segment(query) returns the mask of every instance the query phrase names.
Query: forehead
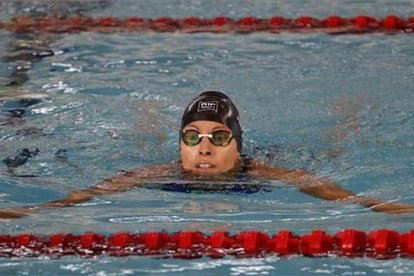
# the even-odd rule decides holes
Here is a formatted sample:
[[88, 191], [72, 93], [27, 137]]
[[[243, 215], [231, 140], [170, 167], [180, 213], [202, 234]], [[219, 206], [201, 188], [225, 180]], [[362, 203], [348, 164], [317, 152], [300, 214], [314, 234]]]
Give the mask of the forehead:
[[201, 120], [199, 121], [195, 121], [188, 124], [184, 127], [184, 130], [193, 128], [202, 131], [207, 131], [207, 132], [212, 130], [221, 129], [230, 131], [230, 129], [225, 125], [221, 123], [213, 121]]

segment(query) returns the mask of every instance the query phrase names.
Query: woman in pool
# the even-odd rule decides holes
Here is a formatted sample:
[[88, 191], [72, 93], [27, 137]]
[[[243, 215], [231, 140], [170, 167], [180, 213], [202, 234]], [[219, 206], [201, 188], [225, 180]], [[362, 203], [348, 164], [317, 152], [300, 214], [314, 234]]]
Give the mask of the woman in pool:
[[[220, 181], [245, 177], [267, 180], [280, 180], [297, 186], [301, 192], [323, 199], [358, 203], [374, 211], [397, 213], [414, 211], [414, 205], [395, 202], [384, 202], [378, 199], [358, 196], [351, 192], [343, 189], [335, 183], [325, 178], [317, 177], [303, 170], [292, 170], [280, 167], [269, 167], [249, 159], [242, 157], [242, 132], [238, 110], [229, 97], [220, 92], [208, 91], [201, 94], [191, 102], [184, 112], [182, 119], [180, 133], [180, 162], [173, 162], [161, 165], [155, 165], [121, 173], [114, 177], [104, 180], [93, 187], [83, 190], [70, 193], [67, 198], [32, 207], [0, 210], [0, 218], [17, 218], [31, 213], [41, 209], [53, 208], [69, 206], [90, 200], [94, 196], [108, 194], [127, 190], [136, 187], [144, 186], [158, 179], [176, 176], [178, 171], [183, 178], [199, 181], [195, 185], [198, 190], [203, 180], [216, 180]], [[257, 185], [235, 187], [239, 190], [244, 188], [249, 192], [257, 190]], [[177, 185], [171, 184], [170, 189], [179, 189]], [[235, 189], [233, 183], [229, 190]], [[208, 185], [201, 189], [212, 188]], [[217, 186], [222, 184], [212, 184]]]

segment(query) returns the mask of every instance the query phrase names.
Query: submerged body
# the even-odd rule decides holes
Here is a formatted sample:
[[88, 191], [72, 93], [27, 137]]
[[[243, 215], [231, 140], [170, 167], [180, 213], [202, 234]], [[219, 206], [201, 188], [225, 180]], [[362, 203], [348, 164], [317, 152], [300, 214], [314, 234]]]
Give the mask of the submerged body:
[[179, 178], [193, 183], [180, 184], [176, 183], [170, 183], [161, 187], [163, 188], [186, 192], [190, 191], [251, 192], [255, 192], [268, 188], [259, 184], [234, 185], [236, 179], [251, 179], [256, 181], [271, 180], [276, 180], [294, 185], [302, 192], [321, 199], [341, 201], [360, 204], [374, 211], [397, 213], [402, 212], [414, 212], [414, 205], [395, 202], [384, 202], [378, 199], [358, 196], [351, 192], [342, 188], [333, 181], [323, 177], [319, 177], [300, 169], [294, 170], [282, 167], [270, 167], [253, 160], [242, 158], [242, 132], [237, 109], [228, 97], [222, 93], [210, 91], [203, 93], [192, 102], [185, 110], [180, 131], [180, 152], [181, 160], [159, 165], [155, 165], [124, 172], [102, 181], [93, 187], [83, 190], [70, 193], [67, 198], [31, 207], [0, 210], [0, 218], [17, 218], [42, 209], [70, 206], [76, 204], [87, 201], [95, 196], [125, 191], [133, 188], [149, 186], [162, 180]]
[[[374, 211], [394, 213], [413, 212], [414, 207], [409, 204], [394, 202], [384, 202], [375, 198], [360, 197], [349, 191], [343, 189], [334, 182], [326, 178], [318, 177], [302, 170], [292, 170], [280, 167], [269, 167], [252, 160], [247, 165], [242, 158], [236, 168], [224, 173], [210, 174], [196, 172], [183, 169], [180, 161], [174, 161], [166, 164], [156, 165], [136, 169], [132, 171], [122, 172], [115, 176], [104, 180], [90, 188], [70, 193], [67, 198], [35, 206], [0, 210], [0, 218], [6, 219], [17, 218], [28, 215], [39, 210], [71, 206], [90, 200], [95, 196], [106, 195], [127, 191], [131, 189], [147, 187], [179, 192], [194, 192], [201, 193], [208, 192], [243, 193], [247, 194], [256, 192], [267, 191], [273, 188], [270, 184], [262, 185], [259, 181], [268, 180], [275, 180], [294, 185], [302, 192], [321, 199], [339, 201], [346, 203], [357, 203]], [[240, 179], [248, 180], [243, 182], [236, 182]], [[179, 179], [179, 181], [171, 181], [171, 179]]]

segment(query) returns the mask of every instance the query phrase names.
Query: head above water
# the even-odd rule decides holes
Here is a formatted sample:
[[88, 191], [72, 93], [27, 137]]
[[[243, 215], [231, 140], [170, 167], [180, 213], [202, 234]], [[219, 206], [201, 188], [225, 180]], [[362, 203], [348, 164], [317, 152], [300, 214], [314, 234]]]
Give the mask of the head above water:
[[180, 133], [184, 128], [185, 126], [194, 121], [214, 121], [226, 125], [231, 131], [236, 141], [239, 153], [242, 153], [242, 130], [240, 122], [240, 118], [238, 110], [230, 98], [221, 92], [215, 91], [207, 91], [202, 93], [197, 97], [188, 105], [183, 114], [182, 119]]
[[214, 91], [208, 91], [202, 93], [191, 102], [185, 110], [182, 119], [180, 131], [180, 145], [181, 161], [182, 167], [186, 170], [202, 173], [221, 173], [230, 171], [239, 164], [242, 147], [242, 132], [238, 110], [229, 97], [220, 92]]

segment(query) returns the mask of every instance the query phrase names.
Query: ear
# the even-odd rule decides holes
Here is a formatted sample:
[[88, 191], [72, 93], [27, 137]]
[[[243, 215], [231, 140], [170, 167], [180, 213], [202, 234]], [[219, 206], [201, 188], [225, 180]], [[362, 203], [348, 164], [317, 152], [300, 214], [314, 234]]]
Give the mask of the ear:
[[179, 142], [179, 148], [180, 154], [181, 156], [182, 144], [181, 139]]

